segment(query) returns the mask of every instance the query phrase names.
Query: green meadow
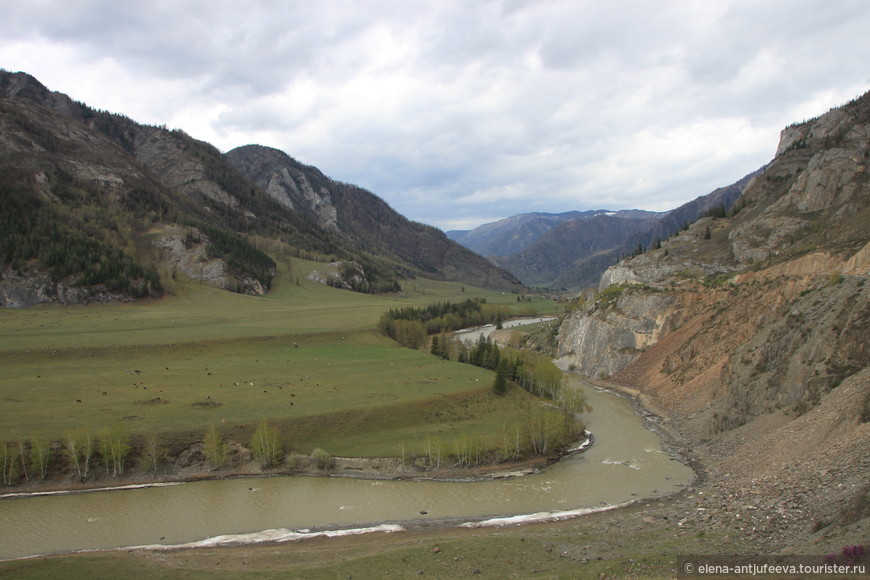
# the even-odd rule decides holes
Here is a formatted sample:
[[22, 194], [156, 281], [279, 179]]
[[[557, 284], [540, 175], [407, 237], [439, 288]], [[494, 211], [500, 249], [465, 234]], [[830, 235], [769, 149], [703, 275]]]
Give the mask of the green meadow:
[[526, 416], [542, 403], [518, 390], [500, 398], [491, 393], [494, 373], [398, 346], [375, 329], [380, 316], [390, 308], [482, 296], [490, 303], [510, 305], [517, 315], [556, 312], [554, 303], [541, 299], [531, 303], [517, 301], [517, 297], [456, 284], [419, 279], [406, 281], [402, 295], [371, 296], [330, 288], [306, 279], [311, 269], [326, 265], [294, 259], [284, 264], [268, 296], [245, 296], [178, 281], [171, 294], [158, 301], [65, 307], [55, 305], [0, 312], [0, 442], [37, 438], [60, 439], [66, 432], [84, 429], [96, 431], [121, 421], [131, 435], [160, 432], [179, 445], [199, 437], [210, 423], [218, 424], [226, 436], [246, 444], [260, 419], [267, 419], [281, 429], [286, 449], [306, 453], [319, 446], [336, 455], [392, 456], [421, 447], [423, 438], [498, 437], [504, 427]]

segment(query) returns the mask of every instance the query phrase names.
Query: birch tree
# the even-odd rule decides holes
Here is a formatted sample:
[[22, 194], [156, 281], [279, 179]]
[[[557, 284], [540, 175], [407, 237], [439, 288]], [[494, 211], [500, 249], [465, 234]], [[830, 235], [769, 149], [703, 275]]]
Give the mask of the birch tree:
[[74, 468], [79, 479], [83, 479], [87, 478], [89, 474], [90, 464], [94, 456], [96, 442], [92, 434], [88, 430], [81, 432], [66, 432], [63, 439], [64, 453], [71, 466]]
[[30, 475], [27, 469], [28, 463], [28, 459], [27, 448], [24, 440], [22, 440], [17, 443], [17, 449], [20, 462], [20, 465], [26, 481], [30, 481]]
[[111, 463], [112, 475], [117, 477], [124, 474], [124, 465], [131, 448], [129, 441], [129, 437], [122, 423], [116, 423], [114, 426], [104, 429], [100, 438], [107, 473]]
[[83, 477], [87, 478], [90, 472], [91, 463], [95, 456], [97, 445], [97, 441], [95, 435], [90, 432], [90, 430], [85, 430], [81, 436], [81, 446], [80, 444], [81, 461], [83, 468]]
[[215, 424], [211, 423], [207, 430], [203, 441], [204, 453], [207, 459], [215, 469], [225, 464], [227, 457], [227, 444], [223, 440], [221, 435]]
[[76, 471], [78, 477], [81, 478], [81, 470], [79, 462], [79, 441], [75, 434], [71, 432], [65, 432], [62, 442], [64, 447], [64, 454], [70, 464]]
[[47, 469], [51, 448], [49, 441], [41, 438], [35, 438], [31, 440], [30, 455], [31, 470], [34, 476], [42, 480], [46, 479], [47, 473]]
[[15, 481], [17, 477], [17, 449], [12, 443], [0, 442], [0, 467], [2, 471], [0, 479], [4, 485], [12, 485]]
[[159, 465], [165, 460], [168, 454], [167, 450], [161, 445], [159, 434], [155, 433], [149, 433], [144, 436], [143, 460], [152, 472], [152, 475], [156, 476]]
[[255, 456], [260, 463], [262, 468], [265, 469], [279, 464], [283, 457], [283, 449], [277, 427], [270, 426], [267, 420], [263, 419], [258, 426], [251, 440], [251, 447]]

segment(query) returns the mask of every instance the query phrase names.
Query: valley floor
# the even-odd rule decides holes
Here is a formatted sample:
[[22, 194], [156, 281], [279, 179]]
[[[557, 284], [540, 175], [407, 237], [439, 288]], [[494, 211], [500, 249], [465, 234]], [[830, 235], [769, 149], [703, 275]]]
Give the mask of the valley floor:
[[[653, 428], [691, 460], [700, 475], [693, 485], [677, 495], [642, 501], [624, 508], [563, 521], [493, 529], [459, 529], [447, 521], [407, 527], [404, 532], [312, 540], [270, 545], [160, 551], [107, 552], [0, 563], [0, 574], [16, 578], [43, 577], [63, 569], [65, 577], [100, 578], [123, 570], [126, 577], [157, 578], [167, 574], [189, 578], [295, 578], [454, 577], [569, 578], [602, 577], [674, 577], [683, 562], [703, 563], [703, 557], [718, 554], [803, 554], [815, 556], [839, 555], [845, 547], [867, 544], [870, 537], [867, 475], [870, 471], [870, 422], [837, 428], [837, 410], [845, 400], [862, 396], [870, 387], [870, 372], [864, 371], [844, 382], [818, 407], [799, 418], [772, 417], [711, 442], [692, 439], [680, 431], [681, 417], [650, 396], [634, 392], [637, 402]], [[359, 476], [394, 476], [405, 467], [372, 463], [366, 466], [351, 460], [336, 467]]]

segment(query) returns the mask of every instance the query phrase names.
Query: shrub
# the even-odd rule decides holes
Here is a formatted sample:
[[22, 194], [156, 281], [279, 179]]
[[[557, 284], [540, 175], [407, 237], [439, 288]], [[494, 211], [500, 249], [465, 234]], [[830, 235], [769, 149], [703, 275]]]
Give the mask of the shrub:
[[311, 454], [311, 458], [317, 468], [324, 470], [331, 469], [335, 464], [334, 458], [326, 451], [320, 448], [316, 448]]

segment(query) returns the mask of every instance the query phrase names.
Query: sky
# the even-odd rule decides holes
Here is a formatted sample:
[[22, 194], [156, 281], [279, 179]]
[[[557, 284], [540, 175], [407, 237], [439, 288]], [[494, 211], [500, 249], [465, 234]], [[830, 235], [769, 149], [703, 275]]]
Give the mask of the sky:
[[47, 86], [95, 108], [122, 113], [141, 123], [178, 128], [223, 150], [254, 143], [274, 147], [340, 181], [358, 185], [378, 195], [406, 217], [444, 229], [468, 229], [520, 213], [633, 208], [664, 211], [732, 183], [771, 160], [784, 126], [818, 116], [870, 90], [870, 3], [866, 0], [357, 0], [241, 1], [235, 0], [1, 0], [0, 68], [30, 73]]

